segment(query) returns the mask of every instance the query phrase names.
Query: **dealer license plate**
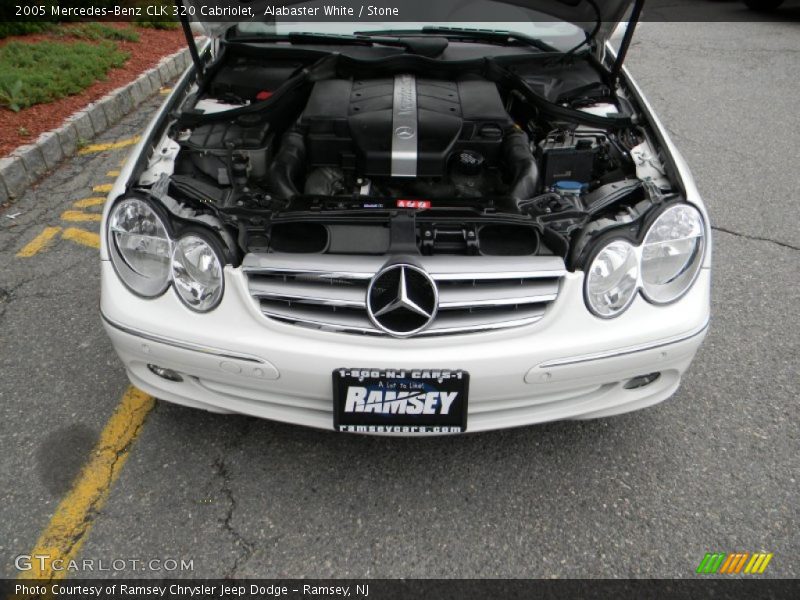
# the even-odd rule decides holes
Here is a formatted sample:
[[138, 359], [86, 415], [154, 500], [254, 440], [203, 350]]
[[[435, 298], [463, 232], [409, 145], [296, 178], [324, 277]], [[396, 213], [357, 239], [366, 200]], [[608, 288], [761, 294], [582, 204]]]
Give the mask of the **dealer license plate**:
[[341, 432], [374, 433], [429, 434], [460, 433], [466, 431], [467, 411], [467, 401], [469, 374], [461, 370], [439, 369], [384, 369], [340, 368], [333, 371], [334, 419], [334, 429]]

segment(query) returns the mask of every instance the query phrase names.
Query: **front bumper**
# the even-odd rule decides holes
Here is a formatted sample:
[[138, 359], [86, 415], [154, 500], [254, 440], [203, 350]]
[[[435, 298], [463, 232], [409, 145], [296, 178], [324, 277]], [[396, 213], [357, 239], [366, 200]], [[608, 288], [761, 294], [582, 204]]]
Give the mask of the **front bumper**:
[[[691, 291], [673, 305], [656, 307], [638, 297], [625, 313], [612, 321], [595, 318], [585, 307], [582, 293], [583, 275], [575, 272], [564, 277], [558, 297], [540, 322], [510, 330], [428, 338], [395, 339], [316, 331], [274, 321], [263, 316], [248, 293], [245, 276], [237, 269], [226, 267], [226, 294], [218, 308], [207, 314], [194, 313], [183, 306], [172, 290], [151, 301], [132, 295], [118, 279], [109, 261], [103, 261], [101, 309], [106, 329], [134, 385], [163, 400], [213, 411], [241, 413], [300, 425], [332, 429], [332, 371], [340, 367], [461, 369], [470, 373], [468, 431], [491, 430], [556, 420], [604, 417], [640, 409], [660, 402], [673, 395], [704, 337], [709, 320], [710, 270], [703, 268]], [[630, 378], [656, 372], [662, 375], [651, 384], [630, 390], [623, 387]], [[150, 372], [148, 363], [182, 373], [183, 382], [170, 382]]]

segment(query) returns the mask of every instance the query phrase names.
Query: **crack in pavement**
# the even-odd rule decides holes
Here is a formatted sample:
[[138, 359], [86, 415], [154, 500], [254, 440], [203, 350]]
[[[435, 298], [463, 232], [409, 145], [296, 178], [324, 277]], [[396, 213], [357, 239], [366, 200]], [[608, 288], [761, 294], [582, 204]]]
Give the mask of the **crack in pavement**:
[[100, 513], [110, 491], [111, 485], [116, 477], [116, 471], [121, 459], [127, 454], [144, 424], [140, 423], [134, 430], [132, 439], [122, 448], [112, 448], [105, 446], [95, 452], [113, 451], [113, 459], [108, 468], [108, 473], [96, 495], [88, 506], [85, 514], [76, 528], [74, 535], [70, 537], [63, 550], [65, 556], [71, 556], [78, 545], [82, 544], [84, 538]]
[[231, 477], [226, 462], [226, 457], [229, 452], [239, 447], [250, 429], [253, 420], [248, 419], [235, 443], [214, 460], [215, 475], [222, 480], [221, 490], [228, 502], [228, 508], [224, 517], [220, 519], [223, 529], [228, 532], [233, 539], [235, 546], [241, 549], [228, 572], [224, 575], [224, 579], [231, 579], [235, 578], [239, 565], [249, 559], [254, 551], [254, 544], [238, 531], [232, 524], [233, 517], [238, 505], [231, 484]]
[[711, 229], [717, 231], [753, 241], [761, 241], [771, 243], [781, 247], [796, 251], [800, 251], [800, 247], [773, 239], [759, 236], [750, 235], [738, 232], [718, 226], [712, 226]]
[[85, 257], [79, 257], [78, 259], [68, 264], [59, 264], [57, 269], [49, 270], [43, 273], [40, 273], [35, 276], [20, 280], [11, 285], [0, 286], [0, 302], [7, 308], [11, 303], [21, 299], [34, 298], [62, 298], [66, 292], [73, 293], [75, 290], [63, 288], [59, 293], [54, 292], [36, 291], [21, 295], [17, 293], [20, 288], [32, 283], [43, 280], [47, 281], [51, 286], [56, 277], [63, 275], [81, 266], [85, 265]]
[[54, 567], [55, 560], [61, 560], [65, 563], [76, 558], [94, 523], [111, 493], [111, 489], [128, 457], [133, 444], [138, 437], [155, 402], [153, 398], [129, 386], [115, 413], [110, 417], [88, 459], [73, 483], [71, 489], [61, 501], [52, 516], [48, 525], [39, 537], [31, 554], [47, 554], [51, 560], [49, 564], [44, 563], [20, 576], [27, 579], [59, 580], [68, 574], [64, 571]]
[[7, 289], [0, 287], [0, 322], [3, 319], [8, 309], [11, 299], [10, 293]]
[[6, 314], [7, 310], [11, 303], [20, 298], [16, 293], [18, 289], [30, 282], [34, 281], [37, 279], [34, 278], [22, 280], [10, 287], [0, 287], [0, 305], [4, 309], [0, 313], [0, 317], [2, 317]]

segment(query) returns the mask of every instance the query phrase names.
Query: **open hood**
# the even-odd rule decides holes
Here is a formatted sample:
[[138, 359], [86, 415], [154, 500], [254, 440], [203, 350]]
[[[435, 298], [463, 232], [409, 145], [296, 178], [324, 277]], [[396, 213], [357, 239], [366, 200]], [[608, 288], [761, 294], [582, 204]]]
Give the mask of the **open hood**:
[[[457, 26], [459, 22], [485, 23], [485, 28], [492, 29], [491, 21], [508, 21], [513, 19], [499, 17], [498, 9], [505, 10], [515, 7], [536, 11], [547, 17], [571, 23], [583, 29], [601, 43], [606, 42], [635, 0], [438, 0], [433, 4], [428, 0], [405, 0], [401, 3], [376, 0], [374, 4], [379, 7], [397, 8], [398, 15], [370, 17], [362, 13], [363, 7], [361, 0], [338, 0], [334, 3], [320, 0], [216, 0], [211, 3], [206, 0], [174, 0], [186, 7], [184, 18], [188, 18], [201, 24], [206, 34], [210, 36], [220, 36], [232, 23], [240, 21], [272, 21], [275, 17], [264, 13], [270, 8], [294, 10], [282, 18], [291, 21], [356, 21], [360, 23], [393, 21], [398, 23], [421, 22], [435, 22]], [[324, 15], [325, 6], [334, 5], [354, 8], [354, 16], [337, 18]], [[296, 11], [317, 7], [316, 15], [300, 14]], [[248, 9], [253, 16], [247, 16]]]
[[[204, 69], [190, 26], [190, 19], [202, 27], [204, 33], [213, 39], [221, 37], [236, 22], [273, 22], [280, 20], [299, 23], [298, 28], [302, 31], [302, 23], [327, 22], [385, 23], [389, 21], [407, 25], [411, 23], [439, 23], [458, 27], [458, 23], [481, 24], [481, 29], [492, 29], [492, 22], [500, 24], [517, 21], [552, 20], [570, 23], [584, 30], [587, 38], [594, 41], [599, 54], [627, 13], [628, 23], [611, 71], [613, 79], [618, 77], [644, 4], [646, 0], [438, 0], [433, 4], [428, 0], [406, 0], [398, 7], [395, 0], [374, 0], [377, 5], [370, 5], [366, 10], [382, 6], [396, 13], [382, 16], [363, 17], [364, 6], [360, 0], [337, 0], [336, 8], [352, 10], [352, 16], [324, 16], [332, 5], [324, 0], [213, 0], [173, 0], [186, 9], [179, 11], [182, 26], [194, 61], [200, 73]], [[535, 11], [541, 15], [541, 19], [531, 17], [526, 11]]]

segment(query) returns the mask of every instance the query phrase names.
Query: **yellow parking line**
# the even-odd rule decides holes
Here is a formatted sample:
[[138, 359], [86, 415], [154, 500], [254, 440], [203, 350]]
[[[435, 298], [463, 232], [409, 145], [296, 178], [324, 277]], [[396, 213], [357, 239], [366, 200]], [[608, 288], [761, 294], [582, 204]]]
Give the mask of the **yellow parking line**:
[[94, 186], [93, 185], [92, 191], [98, 193], [106, 193], [110, 192], [113, 187], [113, 184], [102, 184]]
[[67, 574], [67, 569], [52, 569], [54, 561], [61, 560], [65, 564], [76, 557], [92, 526], [96, 514], [101, 510], [109, 495], [111, 487], [118, 477], [127, 459], [130, 450], [155, 402], [152, 397], [131, 386], [126, 391], [118, 407], [103, 429], [89, 459], [67, 494], [56, 509], [48, 525], [39, 538], [30, 554], [49, 558], [32, 561], [32, 569], [19, 574], [19, 579], [31, 579], [56, 580], [64, 578]]
[[91, 197], [89, 198], [82, 199], [73, 203], [73, 206], [79, 208], [83, 208], [102, 205], [106, 202], [107, 197]]
[[32, 257], [46, 247], [61, 230], [61, 227], [46, 227], [43, 231], [17, 253], [16, 256], [22, 258]]
[[82, 245], [94, 248], [99, 250], [100, 244], [100, 238], [99, 234], [92, 232], [76, 228], [66, 228], [63, 233], [61, 238], [78, 243]]
[[112, 177], [114, 178], [119, 177], [120, 173], [120, 171], [118, 170], [110, 170], [112, 171], [108, 171], [106, 175], [108, 177]]
[[103, 215], [91, 213], [86, 213], [79, 211], [73, 211], [69, 210], [61, 213], [61, 219], [67, 221], [78, 222], [101, 221]]
[[78, 151], [78, 155], [84, 155], [97, 153], [122, 148], [136, 144], [140, 140], [140, 136], [135, 136], [133, 137], [115, 142], [94, 144], [87, 146]]

